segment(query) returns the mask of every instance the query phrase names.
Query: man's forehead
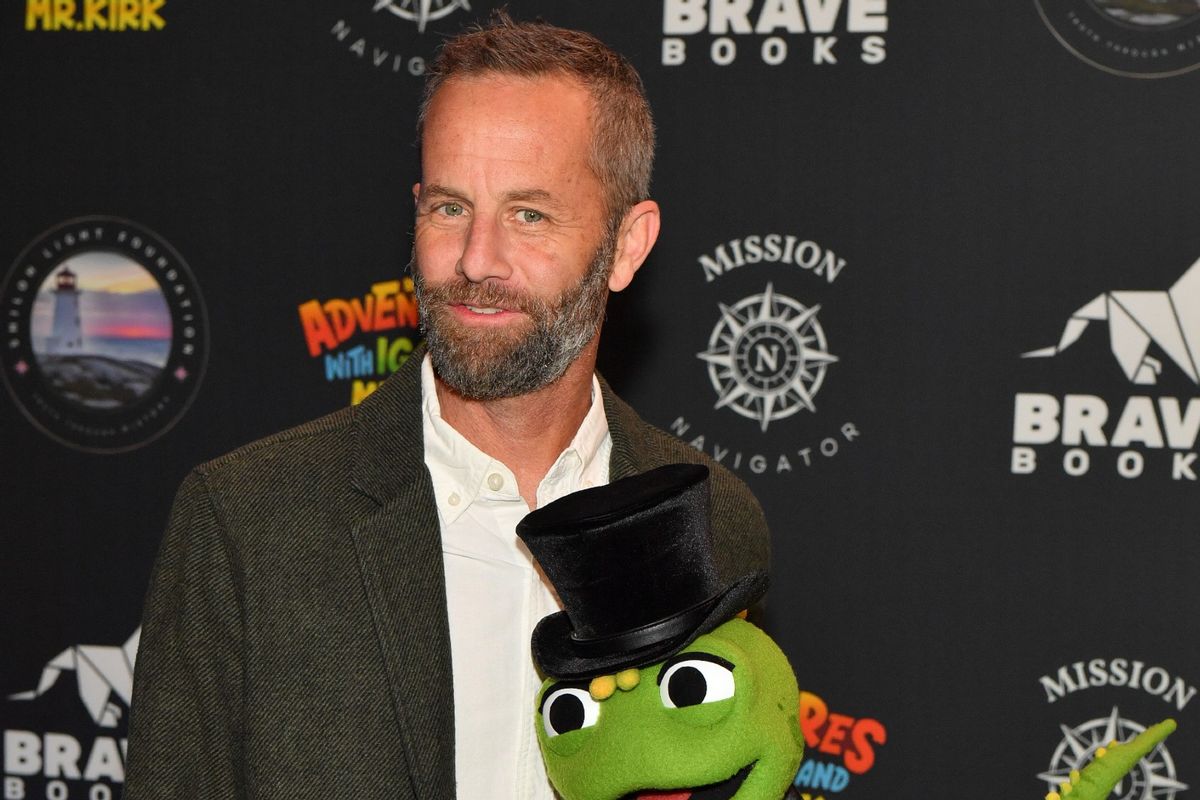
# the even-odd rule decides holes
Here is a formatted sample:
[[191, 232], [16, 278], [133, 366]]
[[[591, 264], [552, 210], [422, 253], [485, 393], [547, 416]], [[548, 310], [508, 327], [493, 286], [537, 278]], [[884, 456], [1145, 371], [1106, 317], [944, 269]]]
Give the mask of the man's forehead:
[[[423, 195], [443, 194], [462, 197], [472, 185], [470, 175], [487, 174], [492, 180], [492, 190], [514, 200], [546, 200], [564, 191], [576, 191], [584, 173], [593, 178], [589, 164], [591, 131], [590, 97], [579, 83], [556, 76], [529, 78], [490, 74], [485, 77], [456, 78], [442, 85], [431, 104], [423, 133], [422, 154], [422, 178], [430, 185]], [[563, 181], [573, 185], [563, 189]]]

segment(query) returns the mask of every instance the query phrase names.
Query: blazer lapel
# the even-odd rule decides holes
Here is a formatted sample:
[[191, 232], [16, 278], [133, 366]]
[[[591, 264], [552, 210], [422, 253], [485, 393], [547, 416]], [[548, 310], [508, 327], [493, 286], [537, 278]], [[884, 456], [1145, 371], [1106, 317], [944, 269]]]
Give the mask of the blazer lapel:
[[640, 429], [643, 424], [634, 410], [617, 396], [603, 377], [598, 375], [610, 435], [612, 440], [612, 451], [610, 455], [610, 482], [623, 478], [642, 473], [657, 464], [652, 454], [648, 452], [645, 437], [640, 434]]
[[376, 506], [354, 522], [354, 543], [372, 617], [371, 621], [380, 646], [398, 720], [414, 796], [427, 800], [454, 798], [454, 732], [450, 650], [440, 532], [430, 478], [424, 465], [419, 370], [423, 347], [412, 354], [408, 363], [355, 410], [354, 488], [376, 501]]

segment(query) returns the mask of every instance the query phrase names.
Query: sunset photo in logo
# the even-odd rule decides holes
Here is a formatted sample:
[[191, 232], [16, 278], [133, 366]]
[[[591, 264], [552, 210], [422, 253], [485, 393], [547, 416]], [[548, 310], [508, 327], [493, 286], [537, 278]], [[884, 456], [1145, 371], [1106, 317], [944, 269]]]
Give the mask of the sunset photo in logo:
[[135, 403], [149, 392], [167, 363], [172, 343], [172, 316], [158, 283], [144, 267], [122, 254], [98, 250], [84, 250], [65, 260], [47, 275], [37, 293], [31, 316], [32, 349], [41, 373], [51, 391], [67, 401], [94, 410], [120, 409]]
[[1177, 24], [1191, 19], [1200, 14], [1200, 0], [1090, 0], [1098, 9], [1113, 19], [1131, 25], [1144, 28], [1158, 28]]

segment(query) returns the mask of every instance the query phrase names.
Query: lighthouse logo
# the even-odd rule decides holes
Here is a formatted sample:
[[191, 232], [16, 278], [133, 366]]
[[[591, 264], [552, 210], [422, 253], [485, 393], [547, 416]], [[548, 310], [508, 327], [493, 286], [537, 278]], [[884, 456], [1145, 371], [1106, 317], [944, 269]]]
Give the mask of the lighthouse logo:
[[202, 299], [185, 261], [165, 240], [137, 223], [109, 217], [89, 217], [60, 224], [37, 239], [18, 256], [0, 293], [4, 327], [1, 374], [21, 410], [36, 427], [63, 444], [91, 452], [121, 452], [141, 446], [166, 432], [186, 410], [203, 374], [207, 351], [207, 329]]

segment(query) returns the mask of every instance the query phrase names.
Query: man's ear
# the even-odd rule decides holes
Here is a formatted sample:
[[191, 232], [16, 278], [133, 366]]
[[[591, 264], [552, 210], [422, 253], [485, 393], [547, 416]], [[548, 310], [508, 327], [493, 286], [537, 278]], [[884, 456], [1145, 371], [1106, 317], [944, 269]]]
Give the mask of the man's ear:
[[413, 197], [415, 205], [419, 201], [419, 197], [421, 186], [420, 182], [413, 183], [412, 192]]
[[624, 217], [618, 235], [613, 266], [610, 272], [608, 283], [610, 291], [618, 293], [627, 287], [655, 244], [659, 232], [661, 219], [659, 205], [651, 200], [645, 200], [633, 206]]

